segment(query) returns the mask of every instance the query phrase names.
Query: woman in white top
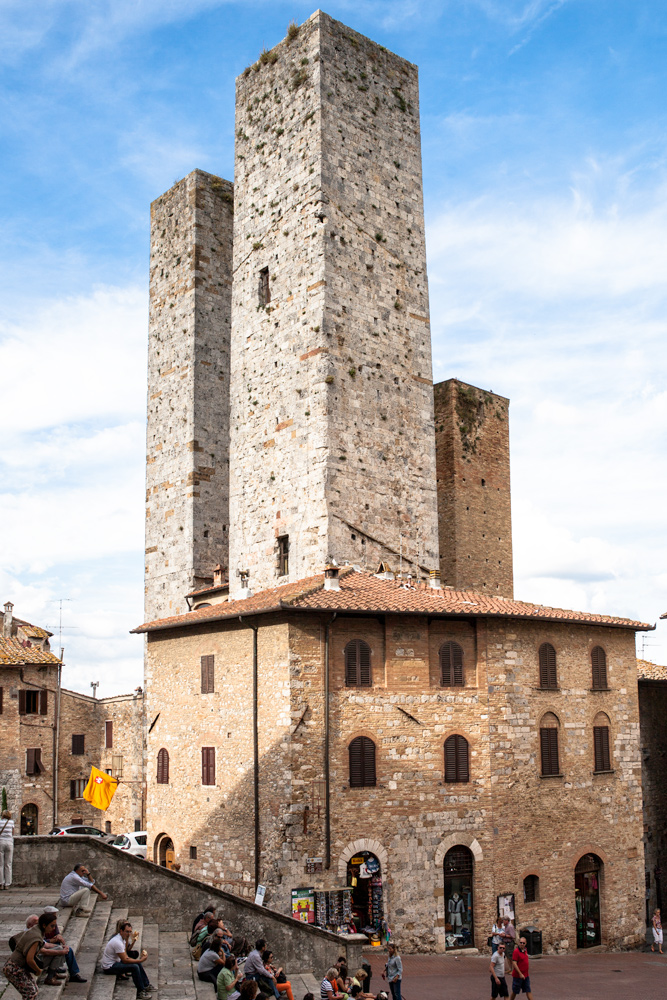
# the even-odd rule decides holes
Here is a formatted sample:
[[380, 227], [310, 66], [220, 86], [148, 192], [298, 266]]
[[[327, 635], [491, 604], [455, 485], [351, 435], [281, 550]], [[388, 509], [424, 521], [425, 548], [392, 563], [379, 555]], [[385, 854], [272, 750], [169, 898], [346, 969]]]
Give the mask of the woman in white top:
[[13, 841], [14, 822], [9, 810], [3, 810], [0, 816], [0, 876], [2, 880], [2, 889], [10, 888], [12, 881]]

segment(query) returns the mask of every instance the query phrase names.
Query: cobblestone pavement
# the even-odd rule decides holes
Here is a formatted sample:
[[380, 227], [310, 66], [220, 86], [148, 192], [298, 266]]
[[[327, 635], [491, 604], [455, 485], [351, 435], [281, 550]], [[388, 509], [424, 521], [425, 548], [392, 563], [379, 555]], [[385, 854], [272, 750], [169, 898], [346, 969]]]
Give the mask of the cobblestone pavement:
[[[530, 973], [533, 1000], [599, 1000], [658, 1000], [667, 997], [667, 957], [649, 953], [589, 953], [561, 956], [547, 956], [531, 960]], [[485, 1000], [490, 997], [489, 956], [451, 957], [427, 955], [403, 955], [403, 1000]], [[376, 993], [383, 988], [389, 992], [387, 984], [380, 979], [386, 955], [374, 953], [370, 957], [373, 974], [370, 993]], [[508, 976], [508, 988], [511, 989], [511, 980]]]

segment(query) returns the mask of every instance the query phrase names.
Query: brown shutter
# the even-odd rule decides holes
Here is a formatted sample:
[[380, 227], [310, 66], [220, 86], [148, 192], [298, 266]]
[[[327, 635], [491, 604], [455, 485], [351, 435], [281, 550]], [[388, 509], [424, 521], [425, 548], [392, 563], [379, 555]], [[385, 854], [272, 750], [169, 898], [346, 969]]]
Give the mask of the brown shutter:
[[169, 758], [168, 751], [163, 748], [158, 752], [157, 765], [157, 783], [169, 784]]
[[26, 753], [26, 775], [35, 775], [35, 749], [29, 748]]
[[345, 649], [345, 683], [349, 686], [355, 686], [357, 683], [357, 669], [356, 642], [349, 642]]
[[76, 800], [76, 781], [72, 779], [70, 782], [70, 800]]
[[214, 655], [201, 656], [201, 693], [214, 693]]
[[558, 730], [555, 728], [541, 728], [540, 732], [542, 775], [559, 775], [558, 734]]
[[105, 721], [105, 748], [113, 748], [113, 721]]
[[18, 693], [19, 697], [19, 715], [26, 715], [26, 693], [25, 689], [21, 689]]
[[467, 741], [463, 736], [456, 734], [449, 737], [445, 742], [445, 782], [469, 782], [469, 746]]
[[553, 646], [549, 643], [545, 643], [540, 646], [539, 653], [539, 661], [540, 687], [553, 689], [557, 688], [556, 652]]
[[606, 656], [604, 649], [599, 646], [595, 646], [591, 652], [592, 672], [592, 685], [593, 689], [607, 689], [607, 683]]
[[370, 738], [361, 736], [354, 739], [349, 745], [349, 779], [350, 787], [372, 787], [376, 785], [376, 748], [374, 742]]
[[358, 639], [349, 641], [345, 648], [345, 682], [347, 686], [372, 686], [371, 663], [371, 650], [369, 645], [363, 640]]
[[202, 750], [202, 784], [207, 785], [215, 785], [215, 747], [204, 747]]
[[605, 726], [594, 726], [594, 768], [596, 772], [608, 771], [611, 770], [610, 762], [609, 729]]
[[85, 734], [72, 734], [72, 755], [83, 755], [85, 752]]
[[440, 651], [441, 683], [444, 686], [463, 686], [464, 682], [463, 669], [463, 652], [462, 647], [457, 643], [453, 642], [449, 642], [442, 645]]
[[35, 769], [34, 773], [37, 774], [42, 773], [45, 769], [41, 759], [41, 748], [35, 748], [34, 753], [34, 765]]
[[370, 739], [366, 737], [362, 737], [363, 743], [364, 777], [364, 785], [372, 787], [376, 785], [376, 748], [374, 742]]
[[48, 709], [48, 694], [45, 688], [39, 692], [39, 715], [47, 715]]

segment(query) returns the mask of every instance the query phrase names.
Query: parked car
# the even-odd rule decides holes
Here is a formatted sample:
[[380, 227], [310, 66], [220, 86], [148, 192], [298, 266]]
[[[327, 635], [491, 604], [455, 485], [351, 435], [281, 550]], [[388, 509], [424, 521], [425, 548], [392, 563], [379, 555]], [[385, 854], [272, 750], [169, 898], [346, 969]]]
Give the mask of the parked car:
[[134, 832], [118, 835], [112, 842], [112, 846], [136, 856], [146, 859], [147, 855], [147, 831], [136, 831]]
[[66, 836], [83, 835], [93, 836], [101, 838], [104, 843], [111, 843], [114, 839], [114, 835], [106, 833], [94, 827], [85, 825], [61, 826], [57, 825], [52, 828], [50, 835]]

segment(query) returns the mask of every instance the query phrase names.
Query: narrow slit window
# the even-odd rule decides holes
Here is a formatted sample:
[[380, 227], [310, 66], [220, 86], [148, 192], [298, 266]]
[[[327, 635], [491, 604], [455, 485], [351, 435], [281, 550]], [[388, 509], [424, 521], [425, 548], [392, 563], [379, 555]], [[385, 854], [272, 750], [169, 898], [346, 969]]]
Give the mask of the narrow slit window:
[[260, 270], [259, 275], [259, 306], [264, 307], [270, 303], [271, 298], [270, 289], [270, 278], [268, 265]]
[[289, 576], [289, 535], [283, 535], [278, 537], [278, 576]]

